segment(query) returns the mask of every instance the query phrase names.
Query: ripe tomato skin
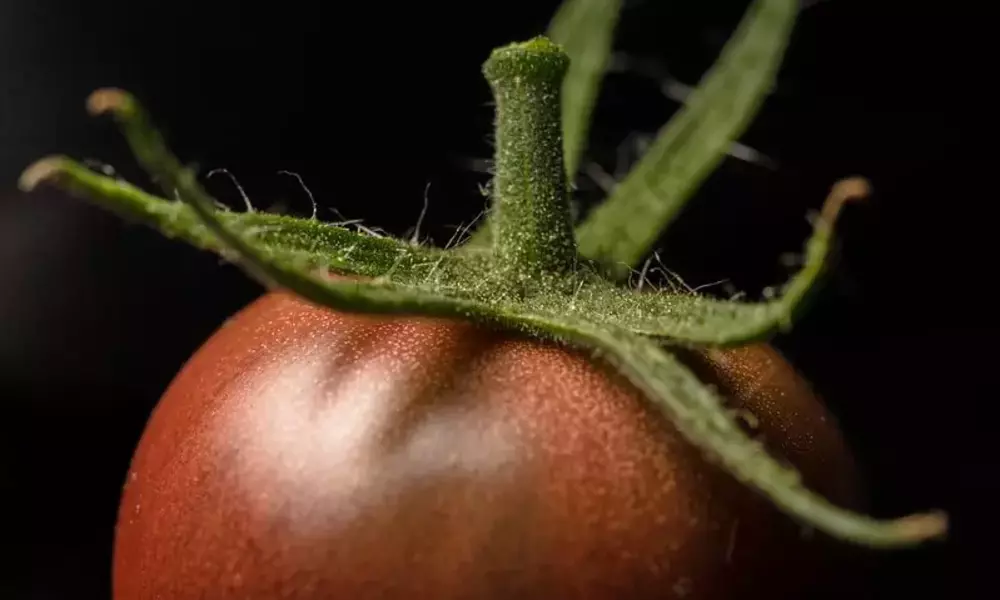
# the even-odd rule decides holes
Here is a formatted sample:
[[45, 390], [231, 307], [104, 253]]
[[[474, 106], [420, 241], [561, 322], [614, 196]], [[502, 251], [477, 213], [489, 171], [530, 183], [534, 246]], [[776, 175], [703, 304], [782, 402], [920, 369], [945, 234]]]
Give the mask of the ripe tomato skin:
[[[224, 325], [183, 367], [154, 411], [134, 457], [123, 493], [115, 544], [114, 596], [117, 600], [162, 599], [434, 598], [438, 599], [687, 598], [797, 597], [819, 571], [821, 543], [801, 541], [800, 530], [763, 500], [708, 463], [634, 389], [601, 364], [555, 346], [454, 321], [345, 314], [319, 308], [284, 293], [270, 293], [257, 300]], [[788, 364], [766, 345], [703, 353], [686, 358], [756, 417], [767, 445], [801, 469], [808, 483], [843, 505], [853, 504], [855, 475], [850, 456], [830, 416]]]

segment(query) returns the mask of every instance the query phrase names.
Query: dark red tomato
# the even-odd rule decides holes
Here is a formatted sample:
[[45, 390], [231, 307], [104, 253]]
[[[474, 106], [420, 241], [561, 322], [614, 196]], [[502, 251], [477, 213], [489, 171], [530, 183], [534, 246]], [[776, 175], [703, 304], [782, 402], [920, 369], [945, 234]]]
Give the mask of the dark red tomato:
[[[115, 599], [385, 599], [754, 598], [797, 593], [817, 575], [819, 541], [805, 542], [798, 527], [759, 497], [705, 461], [630, 385], [601, 364], [557, 346], [453, 321], [346, 314], [320, 309], [281, 292], [264, 296], [226, 323], [189, 361], [166, 392], [148, 424], [127, 477], [117, 530], [114, 582]], [[836, 501], [851, 502], [855, 471], [832, 418], [788, 364], [766, 345], [730, 351], [705, 353], [688, 359], [759, 420], [759, 431], [772, 449], [798, 466], [812, 485]]]

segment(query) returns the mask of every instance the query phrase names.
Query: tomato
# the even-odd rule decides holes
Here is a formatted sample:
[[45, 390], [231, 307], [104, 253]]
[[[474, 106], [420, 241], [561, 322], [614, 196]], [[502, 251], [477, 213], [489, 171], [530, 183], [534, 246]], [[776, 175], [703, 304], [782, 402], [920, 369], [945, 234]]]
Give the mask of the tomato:
[[[229, 320], [183, 367], [152, 414], [127, 475], [116, 532], [114, 582], [115, 599], [426, 598], [443, 599], [693, 598], [798, 597], [822, 566], [823, 538], [804, 539], [799, 527], [763, 499], [702, 458], [635, 389], [599, 361], [549, 343], [449, 320], [338, 313], [281, 293], [269, 293]], [[758, 345], [732, 350], [699, 351], [684, 359], [747, 413], [770, 449], [799, 467], [808, 483], [835, 501], [851, 506], [857, 493], [854, 464], [833, 419], [795, 371], [769, 346]]]

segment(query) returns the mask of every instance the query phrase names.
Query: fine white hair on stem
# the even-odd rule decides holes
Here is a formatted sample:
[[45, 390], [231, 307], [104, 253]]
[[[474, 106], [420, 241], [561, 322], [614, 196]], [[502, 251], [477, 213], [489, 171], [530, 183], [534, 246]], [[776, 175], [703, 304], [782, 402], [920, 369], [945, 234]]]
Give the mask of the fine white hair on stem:
[[723, 285], [730, 281], [727, 279], [722, 279], [716, 281], [699, 285], [692, 288], [692, 292], [696, 292], [715, 286]]
[[428, 194], [431, 183], [428, 181], [425, 187], [423, 197], [423, 205], [415, 226], [414, 231], [409, 241], [411, 245], [419, 245], [419, 241], [420, 229], [428, 209], [429, 201], [429, 194]]
[[458, 229], [459, 236], [456, 244], [462, 244], [472, 236], [470, 232], [475, 225], [477, 225], [488, 212], [489, 211], [485, 210], [480, 212], [478, 216], [465, 226]]
[[374, 228], [370, 228], [361, 224], [360, 222], [355, 222], [354, 225], [357, 230], [365, 233], [371, 236], [380, 238], [385, 236], [380, 232]]
[[354, 222], [354, 221], [347, 219], [339, 210], [334, 207], [326, 207], [339, 221], [332, 223], [337, 226], [347, 226], [344, 224], [350, 224]]
[[247, 194], [237, 179], [228, 169], [222, 168], [218, 168], [210, 170], [205, 176], [209, 178], [221, 174], [229, 178], [238, 191], [243, 200], [248, 213], [253, 213], [255, 211]]
[[445, 249], [449, 249], [462, 244], [469, 237], [469, 232], [476, 224], [480, 222], [485, 215], [489, 212], [487, 208], [478, 213], [476, 217], [467, 224], [461, 224], [455, 227], [455, 230], [445, 245]]
[[618, 183], [613, 175], [607, 172], [602, 166], [595, 162], [589, 162], [584, 164], [584, 173], [606, 194], [610, 194]]
[[[678, 283], [690, 293], [694, 294], [695, 290], [683, 280], [680, 275], [665, 266], [660, 256], [658, 251], [653, 253], [653, 256], [659, 267], [660, 272], [666, 277], [668, 281], [674, 281]], [[676, 287], [671, 283], [671, 287], [676, 290]]]
[[[374, 237], [385, 237], [385, 232], [377, 228], [370, 228], [362, 224], [364, 220], [360, 219], [352, 219], [348, 220], [337, 221], [330, 224], [335, 227], [348, 228], [346, 227], [354, 226], [355, 230], [365, 233]], [[338, 212], [337, 212], [338, 216], [343, 216]]]
[[[611, 57], [609, 71], [626, 74], [632, 74], [655, 83], [660, 93], [667, 99], [682, 105], [686, 104], [695, 88], [678, 80], [661, 65], [654, 61], [638, 58], [622, 52], [616, 52]], [[773, 170], [779, 168], [776, 160], [753, 148], [734, 140], [727, 151], [730, 157]], [[825, 0], [803, 0], [803, 9]], [[643, 151], [637, 148], [637, 158], [641, 157]], [[651, 141], [654, 135], [641, 135]]]
[[314, 196], [311, 190], [305, 183], [300, 174], [286, 170], [279, 170], [278, 174], [294, 177], [307, 195], [312, 205], [312, 212], [311, 219], [314, 220], [317, 218], [317, 204]]
[[459, 225], [461, 226], [456, 227], [454, 232], [445, 245], [445, 249], [451, 249], [456, 242], [456, 240], [460, 235], [463, 229], [464, 225]]
[[650, 256], [644, 263], [642, 268], [639, 274], [639, 281], [636, 288], [640, 292], [643, 288], [647, 280], [647, 273], [654, 257]]

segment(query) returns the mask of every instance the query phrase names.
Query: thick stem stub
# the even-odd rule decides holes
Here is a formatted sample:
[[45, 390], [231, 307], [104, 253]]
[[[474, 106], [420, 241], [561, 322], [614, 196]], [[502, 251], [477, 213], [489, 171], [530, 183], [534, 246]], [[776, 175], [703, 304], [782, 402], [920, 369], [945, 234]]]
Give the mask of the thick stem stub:
[[570, 214], [567, 179], [564, 164], [561, 118], [561, 86], [569, 65], [569, 59], [562, 48], [543, 37], [495, 49], [483, 66], [483, 72], [492, 89], [496, 105], [495, 140], [495, 176], [493, 190], [494, 248], [499, 264], [521, 282], [547, 274], [562, 273], [572, 268], [576, 260], [577, 252]]

